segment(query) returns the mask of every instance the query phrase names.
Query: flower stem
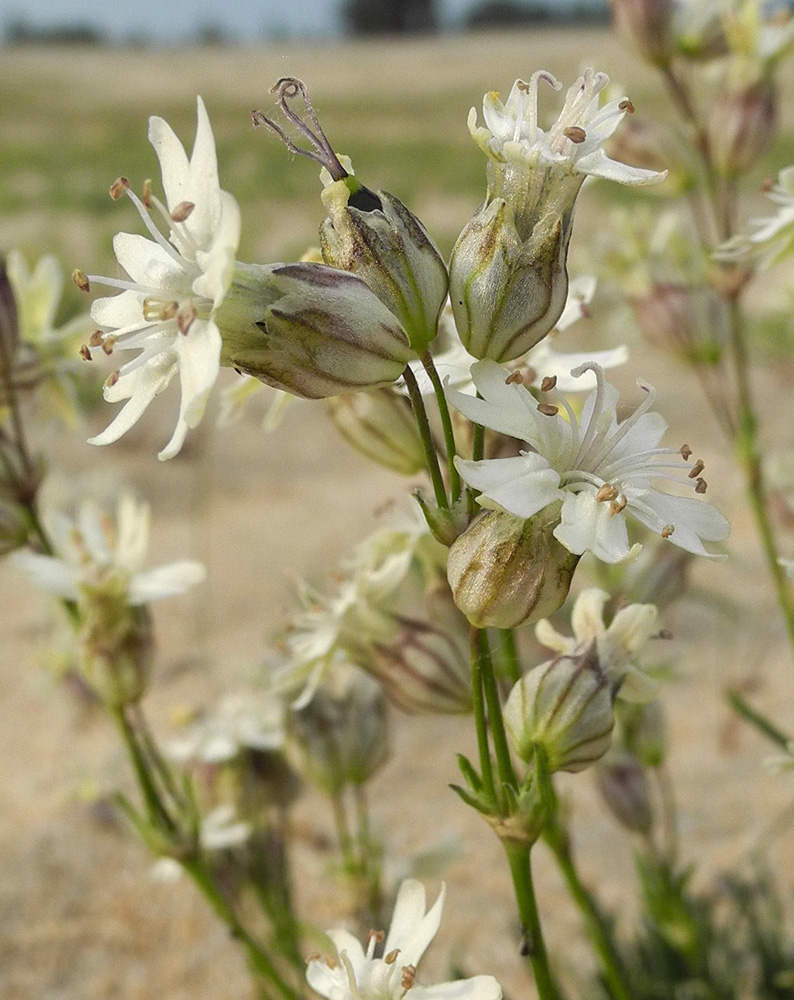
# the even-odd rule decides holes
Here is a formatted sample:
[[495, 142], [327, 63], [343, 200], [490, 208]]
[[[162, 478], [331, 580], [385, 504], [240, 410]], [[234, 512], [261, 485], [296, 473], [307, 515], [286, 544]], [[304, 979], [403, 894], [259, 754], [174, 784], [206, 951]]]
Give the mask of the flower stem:
[[524, 941], [523, 953], [528, 956], [532, 967], [540, 1000], [561, 1000], [561, 995], [552, 975], [541, 927], [531, 872], [531, 848], [527, 843], [512, 841], [503, 841], [511, 873]]
[[159, 829], [171, 833], [176, 830], [176, 825], [162, 801], [145, 754], [141, 747], [135, 730], [126, 713], [125, 706], [118, 706], [110, 709], [129, 755], [141, 793], [146, 804], [149, 821]]
[[487, 632], [483, 630], [479, 631], [478, 642], [480, 662], [480, 669], [497, 764], [500, 782], [514, 787], [516, 782], [505, 731], [500, 702], [493, 666]]
[[456, 454], [456, 446], [453, 427], [444, 389], [440, 379], [432, 357], [429, 352], [422, 358], [422, 363], [428, 376], [432, 383], [438, 406], [445, 443], [450, 480], [450, 488], [451, 498], [453, 503], [461, 497], [462, 483], [454, 461]]
[[495, 785], [488, 736], [488, 731], [483, 692], [483, 685], [479, 638], [479, 630], [472, 627], [470, 634], [470, 654], [472, 697], [481, 776], [485, 795], [495, 807], [496, 803]]
[[499, 632], [504, 664], [511, 683], [515, 684], [520, 680], [522, 675], [515, 637], [514, 629], [500, 629]]
[[403, 375], [413, 410], [424, 451], [426, 463], [433, 485], [436, 502], [439, 508], [447, 509], [449, 505], [444, 482], [438, 460], [438, 456], [429, 423], [421, 392], [410, 366], [406, 366]]

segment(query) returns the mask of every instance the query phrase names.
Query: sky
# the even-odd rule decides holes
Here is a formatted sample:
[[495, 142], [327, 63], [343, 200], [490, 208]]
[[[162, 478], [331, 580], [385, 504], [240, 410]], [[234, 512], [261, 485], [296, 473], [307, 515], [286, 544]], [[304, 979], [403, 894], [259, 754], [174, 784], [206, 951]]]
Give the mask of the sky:
[[[219, 27], [228, 35], [259, 42], [264, 36], [320, 36], [339, 32], [337, 12], [343, 0], [223, 0], [219, 5], [218, 0], [138, 0], [123, 3], [100, 0], [0, 0], [0, 31], [10, 22], [18, 20], [34, 27], [50, 27], [81, 24], [88, 25], [115, 39], [146, 36], [156, 38], [165, 44], [189, 38], [205, 26]], [[439, 12], [443, 22], [450, 26], [459, 23], [467, 11], [479, 5], [479, 0], [437, 0]], [[576, 0], [539, 0], [558, 9], [575, 5]]]

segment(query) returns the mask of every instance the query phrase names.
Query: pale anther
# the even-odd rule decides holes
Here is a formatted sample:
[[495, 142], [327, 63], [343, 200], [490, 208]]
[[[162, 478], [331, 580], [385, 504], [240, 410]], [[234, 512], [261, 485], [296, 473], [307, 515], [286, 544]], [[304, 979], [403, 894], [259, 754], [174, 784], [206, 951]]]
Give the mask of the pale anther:
[[660, 533], [662, 538], [666, 539], [670, 537], [673, 533], [675, 529], [675, 525], [669, 524], [663, 527]]
[[129, 186], [129, 181], [125, 176], [120, 176], [110, 185], [109, 193], [112, 200], [119, 200], [123, 195], [125, 191]]
[[151, 201], [152, 183], [150, 179], [146, 179], [143, 185], [141, 197], [141, 201], [148, 210], [151, 206]]
[[92, 360], [92, 357], [90, 349], [87, 344], [82, 344], [79, 350], [79, 353], [83, 360], [88, 361]]
[[391, 951], [384, 957], [384, 961], [386, 965], [391, 965], [395, 962], [398, 955], [399, 955], [400, 949], [396, 948]]
[[626, 508], [628, 501], [624, 494], [614, 501], [610, 503], [610, 516], [614, 516], [622, 512]]
[[119, 370], [114, 370], [108, 377], [105, 382], [105, 386], [109, 388], [113, 386], [118, 382], [119, 378]]
[[537, 407], [538, 412], [546, 416], [555, 416], [559, 411], [559, 407], [553, 404], [545, 403], [539, 403]]
[[111, 335], [109, 335], [102, 340], [101, 346], [104, 353], [109, 356], [113, 353], [113, 349], [118, 338]]
[[197, 311], [191, 302], [190, 304], [178, 313], [177, 321], [179, 330], [182, 335], [186, 335], [197, 316]]
[[88, 278], [85, 273], [78, 269], [74, 269], [71, 276], [73, 282], [82, 292], [90, 292], [90, 284]]
[[563, 135], [564, 135], [575, 144], [579, 144], [584, 143], [587, 137], [586, 132], [581, 126], [570, 126], [563, 129]]
[[683, 444], [680, 449], [680, 453], [684, 460], [688, 461], [692, 454], [692, 450], [687, 444]]
[[401, 980], [401, 985], [404, 990], [409, 990], [414, 984], [416, 976], [416, 967], [412, 965], [403, 966]]
[[195, 203], [187, 201], [183, 201], [173, 208], [170, 214], [173, 221], [179, 223], [184, 222], [191, 215], [195, 208]]
[[635, 108], [633, 104], [629, 99], [625, 99], [618, 104], [619, 110], [625, 111], [630, 114], [632, 114], [635, 112]]
[[600, 487], [596, 494], [596, 500], [600, 502], [616, 500], [620, 492], [612, 485], [608, 483], [606, 483]]
[[548, 376], [544, 377], [541, 383], [540, 390], [542, 392], [550, 392], [556, 387], [557, 381], [557, 375], [553, 376]]
[[688, 478], [693, 479], [699, 478], [700, 473], [705, 469], [705, 463], [699, 459], [695, 464], [688, 474]]
[[505, 380], [505, 385], [516, 384], [523, 384], [524, 379], [522, 374], [519, 370], [515, 370], [508, 375]]
[[702, 478], [698, 478], [695, 487], [695, 492], [698, 494], [705, 494], [707, 490], [707, 482]]
[[101, 330], [96, 330], [92, 332], [88, 342], [90, 347], [97, 347], [101, 345], [103, 339], [103, 335]]

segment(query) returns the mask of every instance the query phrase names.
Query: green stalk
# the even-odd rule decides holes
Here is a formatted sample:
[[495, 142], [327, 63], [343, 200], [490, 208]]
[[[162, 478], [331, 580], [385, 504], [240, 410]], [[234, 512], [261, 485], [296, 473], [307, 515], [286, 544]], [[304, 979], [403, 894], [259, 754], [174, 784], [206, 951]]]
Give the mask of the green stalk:
[[540, 1000], [561, 1000], [561, 994], [552, 976], [542, 931], [534, 890], [531, 869], [531, 848], [527, 843], [512, 841], [503, 841], [513, 882], [518, 911], [524, 937], [525, 953], [529, 958], [532, 968]]
[[443, 478], [439, 464], [438, 458], [421, 392], [410, 366], [406, 366], [403, 375], [413, 410], [424, 451], [426, 463], [433, 485], [436, 502], [439, 508], [448, 509], [449, 503]]
[[450, 480], [450, 488], [451, 498], [453, 503], [460, 498], [462, 490], [462, 484], [454, 459], [457, 453], [453, 427], [445, 393], [431, 354], [429, 352], [422, 358], [422, 363], [432, 383], [439, 411], [445, 443]]
[[149, 819], [158, 829], [173, 833], [177, 827], [162, 802], [146, 757], [140, 746], [134, 729], [127, 716], [124, 705], [110, 708], [111, 714], [116, 723], [130, 758], [140, 790], [146, 804]]
[[509, 679], [514, 684], [521, 680], [522, 674], [515, 638], [515, 634], [513, 629], [500, 629], [499, 634], [503, 658]]
[[483, 692], [483, 684], [479, 640], [479, 630], [472, 627], [470, 634], [470, 654], [472, 697], [481, 776], [483, 785], [483, 790], [490, 803], [495, 807], [496, 803], [495, 786], [488, 737], [488, 731]]
[[515, 787], [516, 781], [511, 759], [502, 715], [498, 689], [496, 684], [487, 633], [483, 630], [479, 632], [478, 643], [481, 675], [486, 702], [499, 775], [501, 783]]

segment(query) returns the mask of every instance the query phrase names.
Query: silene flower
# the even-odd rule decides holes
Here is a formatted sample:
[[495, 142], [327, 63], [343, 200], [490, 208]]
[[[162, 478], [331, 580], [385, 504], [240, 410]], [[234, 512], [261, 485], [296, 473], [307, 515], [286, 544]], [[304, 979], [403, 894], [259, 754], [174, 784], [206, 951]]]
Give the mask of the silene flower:
[[679, 449], [659, 447], [667, 425], [662, 416], [651, 411], [656, 393], [647, 383], [638, 383], [647, 397], [623, 422], [617, 419], [618, 391], [606, 381], [599, 366], [588, 363], [572, 371], [573, 376], [592, 371], [597, 383], [578, 417], [566, 399], [554, 389], [543, 397], [557, 402], [540, 402], [523, 386], [511, 382], [506, 370], [489, 360], [474, 364], [472, 374], [481, 399], [448, 389], [449, 401], [473, 422], [526, 442], [529, 448], [516, 457], [477, 461], [455, 460], [466, 484], [481, 492], [478, 499], [481, 506], [505, 510], [526, 520], [551, 504], [561, 500], [560, 522], [552, 533], [569, 550], [577, 555], [589, 550], [604, 562], [617, 563], [638, 549], [629, 545], [626, 517], [629, 513], [646, 527], [691, 553], [723, 558], [708, 551], [703, 542], [723, 542], [729, 534], [729, 522], [714, 506], [698, 498], [672, 495], [659, 489], [654, 483], [674, 483], [700, 494], [706, 492], [702, 460], [689, 464], [692, 451], [686, 444]]
[[778, 206], [773, 215], [750, 219], [750, 225], [755, 227], [753, 232], [738, 234], [721, 246], [716, 253], [717, 258], [728, 260], [739, 260], [751, 255], [760, 257], [762, 267], [771, 267], [790, 257], [794, 251], [794, 166], [789, 166], [779, 172], [777, 182], [766, 192], [769, 199]]
[[[417, 965], [438, 930], [445, 896], [444, 886], [433, 907], [428, 912], [424, 887], [415, 879], [405, 879], [399, 888], [389, 933], [370, 931], [366, 951], [352, 934], [343, 929], [333, 929], [327, 932], [338, 954], [324, 958], [317, 954], [308, 959], [307, 980], [312, 989], [328, 1000], [452, 1000], [500, 1000], [502, 992], [496, 978], [486, 975], [478, 975], [467, 979], [427, 986], [416, 984]], [[375, 949], [382, 944], [381, 957], [375, 957]]]
[[[160, 161], [165, 204], [151, 193], [148, 181], [141, 200], [130, 189], [126, 178], [119, 178], [110, 189], [114, 199], [126, 193], [134, 203], [151, 238], [122, 232], [113, 239], [116, 259], [128, 277], [119, 279], [75, 272], [75, 281], [87, 291], [91, 283], [118, 288], [122, 294], [94, 301], [90, 314], [99, 328], [82, 352], [87, 359], [100, 352], [137, 351], [136, 356], [116, 370], [105, 383], [104, 396], [108, 402], [128, 401], [105, 430], [89, 440], [101, 446], [116, 441], [136, 423], [155, 396], [164, 391], [178, 372], [182, 392], [178, 423], [171, 439], [158, 458], [169, 459], [179, 452], [188, 429], [198, 425], [220, 367], [221, 335], [215, 316], [231, 285], [240, 230], [240, 210], [234, 198], [219, 187], [215, 143], [204, 103], [197, 98], [198, 121], [193, 153], [189, 159], [176, 135], [161, 117], [150, 118], [148, 135]], [[152, 217], [159, 217], [167, 229], [167, 238]]]

